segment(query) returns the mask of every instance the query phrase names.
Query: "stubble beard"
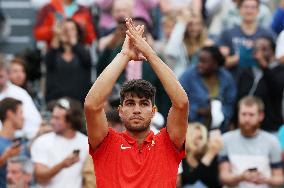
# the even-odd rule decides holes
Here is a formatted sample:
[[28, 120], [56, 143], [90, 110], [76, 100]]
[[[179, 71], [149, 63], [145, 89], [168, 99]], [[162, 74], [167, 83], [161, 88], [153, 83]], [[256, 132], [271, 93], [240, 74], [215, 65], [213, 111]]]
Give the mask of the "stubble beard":
[[125, 121], [124, 125], [126, 129], [130, 132], [143, 132], [147, 130], [148, 130], [148, 129], [150, 125], [151, 120], [148, 121], [142, 124], [138, 125], [133, 125], [129, 123], [126, 123]]

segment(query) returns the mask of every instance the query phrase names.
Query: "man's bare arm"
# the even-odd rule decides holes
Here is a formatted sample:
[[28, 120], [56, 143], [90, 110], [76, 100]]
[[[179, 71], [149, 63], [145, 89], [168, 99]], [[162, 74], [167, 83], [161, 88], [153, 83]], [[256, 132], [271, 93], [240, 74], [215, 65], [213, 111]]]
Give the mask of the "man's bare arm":
[[92, 87], [88, 93], [87, 97], [85, 99], [84, 109], [86, 117], [88, 135], [90, 144], [93, 149], [96, 149], [99, 144], [101, 143], [108, 132], [108, 125], [104, 109], [104, 105], [107, 99], [111, 92], [114, 85], [115, 85], [116, 81], [126, 66], [128, 61], [130, 60], [128, 56], [123, 53], [119, 53], [113, 60], [100, 75], [97, 79]]
[[231, 171], [231, 166], [229, 162], [222, 162], [219, 166], [219, 174], [220, 182], [225, 185], [231, 186], [235, 186], [239, 184], [242, 180], [242, 175], [233, 175]]
[[77, 155], [72, 154], [68, 156], [64, 159], [64, 160], [50, 168], [43, 164], [39, 163], [35, 163], [35, 174], [36, 180], [40, 183], [46, 183], [49, 181], [63, 169], [71, 166], [79, 161], [79, 156]]
[[284, 183], [283, 169], [281, 168], [273, 168], [272, 171], [272, 175], [269, 179], [268, 177], [267, 183], [271, 186], [274, 187], [275, 185], [275, 187], [283, 185]]
[[152, 68], [160, 80], [166, 91], [172, 103], [172, 106], [168, 115], [167, 124], [167, 129], [170, 137], [172, 141], [178, 149], [182, 148], [185, 140], [185, 136], [188, 123], [187, 121], [188, 117], [188, 99], [186, 94], [176, 77], [172, 71], [156, 54], [153, 50], [148, 44], [142, 37], [138, 35], [137, 31], [134, 26], [131, 19], [128, 19], [126, 23], [128, 29], [127, 33], [136, 48], [146, 57], [150, 64]]
[[[104, 110], [104, 105], [114, 86], [118, 78], [130, 60], [141, 60], [143, 57], [138, 54], [135, 49], [130, 42], [129, 38], [130, 37], [126, 36], [122, 49], [122, 50], [104, 70], [97, 79], [90, 90], [85, 100], [84, 109], [86, 117], [88, 135], [90, 144], [93, 149], [96, 149], [103, 140], [108, 133], [108, 126], [106, 116]], [[144, 30], [140, 27], [136, 27], [140, 36], [142, 36]]]

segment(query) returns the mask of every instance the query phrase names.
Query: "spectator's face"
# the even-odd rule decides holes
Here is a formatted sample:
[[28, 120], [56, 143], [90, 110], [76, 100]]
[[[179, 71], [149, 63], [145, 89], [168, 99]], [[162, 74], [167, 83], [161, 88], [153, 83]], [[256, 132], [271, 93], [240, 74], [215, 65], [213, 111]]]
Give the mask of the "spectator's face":
[[8, 188], [10, 187], [13, 188], [21, 188], [27, 186], [31, 180], [31, 175], [27, 174], [25, 174], [22, 170], [22, 164], [18, 163], [13, 163], [9, 162], [7, 166], [7, 172], [6, 177], [8, 185]]
[[61, 36], [61, 41], [64, 43], [70, 43], [72, 39], [76, 38], [76, 41], [78, 37], [78, 33], [75, 23], [71, 21], [65, 21], [63, 25], [63, 28]]
[[259, 6], [256, 0], [245, 0], [240, 6], [240, 14], [243, 20], [243, 21], [248, 22], [252, 22], [256, 21], [257, 15], [258, 15], [259, 7]]
[[206, 76], [210, 75], [215, 72], [218, 68], [218, 66], [217, 64], [209, 52], [205, 51], [201, 51], [200, 54], [199, 59], [199, 63], [197, 65], [198, 71], [201, 75]]
[[175, 22], [174, 22], [170, 20], [167, 20], [163, 22], [162, 25], [164, 34], [166, 39], [169, 39], [172, 31], [175, 25]]
[[155, 113], [155, 107], [152, 106], [152, 103], [150, 99], [142, 98], [140, 98], [136, 95], [132, 96], [129, 94], [130, 95], [126, 95], [122, 106], [119, 107], [119, 114], [123, 123], [124, 123], [126, 129], [131, 132], [141, 132], [145, 131], [149, 128], [151, 120], [153, 117]]
[[25, 84], [26, 80], [26, 74], [23, 66], [19, 64], [15, 63], [12, 63], [9, 71], [9, 77], [11, 82], [16, 85], [21, 87], [22, 86]]
[[115, 0], [113, 6], [112, 14], [114, 19], [117, 21], [124, 20], [126, 18], [131, 18], [133, 14], [133, 7], [131, 2], [129, 1], [127, 1]]
[[75, 23], [71, 21], [66, 21], [65, 23], [64, 21], [63, 34], [65, 34], [66, 35], [68, 40], [70, 41], [72, 37], [73, 38], [77, 38], [78, 33]]
[[205, 145], [202, 133], [200, 129], [196, 128], [197, 129], [193, 129], [193, 133], [190, 135], [192, 135], [189, 139], [188, 143], [190, 143], [189, 146], [189, 152], [194, 152], [192, 153], [197, 154], [202, 153], [203, 149], [204, 149]]
[[3, 91], [3, 89], [6, 85], [8, 80], [8, 74], [6, 70], [5, 69], [1, 69], [0, 67], [0, 93], [2, 89]]
[[189, 22], [187, 26], [187, 31], [191, 37], [192, 38], [196, 38], [200, 36], [202, 32], [203, 28], [202, 22], [201, 18], [197, 17], [193, 17]]
[[18, 105], [16, 111], [12, 113], [12, 114], [11, 118], [16, 129], [21, 129], [23, 128], [24, 120], [23, 109], [22, 105]]
[[65, 109], [58, 107], [54, 107], [51, 118], [50, 123], [53, 128], [53, 131], [58, 134], [62, 134], [67, 130], [69, 129], [68, 123], [66, 121], [66, 117], [67, 111]]
[[266, 60], [267, 61], [269, 62], [272, 56], [273, 58], [274, 54], [273, 50], [270, 45], [270, 43], [267, 39], [261, 38], [256, 40], [254, 48], [255, 52], [258, 51], [260, 51], [263, 56]]
[[260, 112], [258, 107], [256, 104], [252, 105], [248, 105], [242, 104], [240, 105], [239, 114], [239, 126], [242, 132], [245, 136], [252, 136], [255, 134], [259, 127], [264, 117], [264, 116], [263, 112]]

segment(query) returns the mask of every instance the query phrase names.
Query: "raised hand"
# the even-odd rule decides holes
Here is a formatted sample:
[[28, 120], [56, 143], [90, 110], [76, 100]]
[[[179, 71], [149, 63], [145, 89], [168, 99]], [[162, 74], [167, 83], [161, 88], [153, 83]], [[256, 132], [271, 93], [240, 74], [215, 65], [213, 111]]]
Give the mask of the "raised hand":
[[67, 156], [62, 162], [64, 168], [67, 168], [71, 166], [79, 161], [79, 155], [74, 154], [70, 154], [72, 155]]
[[[122, 47], [122, 53], [123, 53], [128, 56], [130, 60], [138, 61], [147, 59], [135, 48], [135, 47], [130, 39], [128, 35], [126, 35], [126, 37]], [[142, 37], [144, 32], [144, 26], [137, 26], [135, 29], [136, 32], [137, 30], [137, 34]]]
[[12, 145], [5, 150], [3, 155], [5, 156], [6, 154], [7, 158], [8, 158], [18, 155], [19, 155], [22, 149], [21, 144], [17, 142], [17, 143], [12, 144]]
[[[127, 29], [126, 33], [134, 47], [140, 52], [147, 58], [148, 55], [152, 53], [156, 54], [155, 53], [154, 51], [146, 41], [141, 34], [141, 33], [140, 29], [136, 29], [131, 18], [126, 18], [126, 26], [128, 30]], [[144, 31], [144, 26], [137, 27], [141, 28], [142, 27]]]

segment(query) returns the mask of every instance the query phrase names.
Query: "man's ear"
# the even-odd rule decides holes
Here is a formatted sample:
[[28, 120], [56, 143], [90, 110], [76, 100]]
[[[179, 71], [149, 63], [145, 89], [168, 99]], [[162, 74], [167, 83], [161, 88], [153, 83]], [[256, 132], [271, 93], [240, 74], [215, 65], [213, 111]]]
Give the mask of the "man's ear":
[[7, 110], [6, 113], [6, 119], [11, 119], [9, 118], [13, 117], [14, 112], [11, 110]]
[[121, 117], [122, 109], [122, 105], [120, 105], [117, 107], [117, 111], [120, 117]]
[[259, 113], [259, 121], [262, 122], [263, 122], [263, 121], [265, 117], [265, 113], [262, 111], [260, 112]]
[[152, 108], [153, 117], [155, 114], [158, 110], [156, 105], [155, 104]]

